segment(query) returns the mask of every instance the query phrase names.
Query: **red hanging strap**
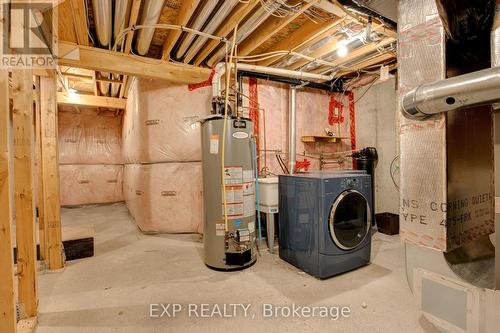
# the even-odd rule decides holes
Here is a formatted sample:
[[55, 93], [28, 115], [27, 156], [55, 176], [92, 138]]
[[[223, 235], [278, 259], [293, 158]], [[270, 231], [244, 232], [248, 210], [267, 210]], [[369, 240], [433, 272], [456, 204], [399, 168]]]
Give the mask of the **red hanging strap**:
[[212, 68], [208, 79], [205, 81], [193, 84], [188, 84], [188, 90], [191, 91], [204, 87], [211, 86], [212, 84], [212, 80], [215, 73], [215, 69], [213, 68]]

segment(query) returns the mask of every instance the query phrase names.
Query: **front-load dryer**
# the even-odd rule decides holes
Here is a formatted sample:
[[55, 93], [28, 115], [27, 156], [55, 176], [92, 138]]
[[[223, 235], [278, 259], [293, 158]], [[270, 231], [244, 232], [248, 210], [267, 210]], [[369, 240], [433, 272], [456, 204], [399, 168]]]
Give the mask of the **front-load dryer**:
[[308, 273], [319, 278], [326, 278], [346, 272], [370, 263], [371, 245], [371, 176], [362, 171], [343, 171], [341, 172], [326, 172], [279, 176], [279, 254], [281, 258]]

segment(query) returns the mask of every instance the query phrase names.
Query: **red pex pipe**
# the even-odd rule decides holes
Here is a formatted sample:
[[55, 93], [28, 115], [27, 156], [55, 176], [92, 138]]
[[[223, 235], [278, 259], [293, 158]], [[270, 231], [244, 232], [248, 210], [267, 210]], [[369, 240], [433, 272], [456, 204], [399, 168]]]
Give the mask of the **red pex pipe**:
[[355, 119], [355, 109], [354, 96], [353, 92], [349, 92], [348, 94], [349, 108], [349, 114], [350, 132], [351, 150], [356, 150], [356, 140]]
[[260, 161], [259, 154], [260, 150], [259, 139], [259, 118], [258, 95], [258, 89], [257, 78], [251, 77], [249, 79], [249, 100], [250, 98], [249, 107], [249, 115], [254, 124], [254, 135], [256, 139], [257, 155], [257, 169], [258, 167], [257, 173], [260, 169]]

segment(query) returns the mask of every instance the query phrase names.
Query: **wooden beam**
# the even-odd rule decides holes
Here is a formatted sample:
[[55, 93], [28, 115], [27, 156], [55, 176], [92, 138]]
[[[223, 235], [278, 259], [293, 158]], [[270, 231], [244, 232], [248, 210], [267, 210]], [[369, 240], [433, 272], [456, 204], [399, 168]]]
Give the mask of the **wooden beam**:
[[[326, 37], [326, 34], [331, 30], [342, 23], [344, 23], [344, 19], [338, 19], [340, 20], [322, 22], [318, 23], [311, 21], [309, 21], [302, 26], [297, 30], [293, 32], [290, 36], [279, 42], [265, 52], [272, 52], [285, 50], [288, 51], [296, 51], [311, 42], [322, 37]], [[277, 62], [285, 56], [280, 56], [258, 62], [257, 65], [264, 66], [268, 66]]]
[[[185, 83], [195, 83], [207, 80], [210, 74], [210, 69], [182, 64], [176, 64], [163, 61], [158, 61], [138, 56], [96, 48], [81, 46], [71, 43], [59, 41], [59, 65], [66, 66], [84, 68], [98, 71], [111, 72], [142, 77], [167, 80], [172, 82]], [[74, 57], [64, 56], [69, 54], [74, 55]]]
[[[227, 36], [234, 28], [239, 22], [243, 21], [248, 14], [258, 5], [260, 4], [260, 0], [250, 0], [249, 3], [239, 3], [235, 9], [231, 13], [224, 21], [220, 27], [219, 26], [214, 35], [219, 36]], [[214, 40], [210, 40], [202, 49], [195, 58], [194, 63], [197, 67], [210, 55], [215, 48], [220, 45], [220, 41]]]
[[15, 197], [16, 219], [16, 242], [18, 250], [18, 261], [17, 268], [19, 280], [19, 302], [24, 317], [33, 317], [37, 315], [38, 297], [37, 285], [35, 225], [36, 221], [33, 196], [34, 158], [33, 146], [34, 140], [33, 79], [31, 70], [19, 70], [15, 69], [12, 74], [13, 89], [12, 87], [13, 107], [14, 152]]
[[91, 44], [89, 42], [88, 31], [87, 18], [87, 14], [85, 10], [85, 0], [70, 0], [71, 13], [73, 18], [73, 21], [76, 37], [78, 44], [87, 46]]
[[49, 269], [53, 270], [62, 268], [64, 265], [62, 254], [62, 242], [61, 229], [60, 206], [59, 171], [58, 148], [57, 104], [56, 95], [57, 86], [55, 78], [41, 78], [40, 81], [41, 98], [42, 162], [43, 193], [45, 210], [45, 220], [48, 230], [47, 234], [48, 252]]
[[[286, 26], [298, 17], [305, 11], [311, 7], [317, 1], [313, 1], [303, 5], [297, 12], [292, 15], [285, 18], [281, 18], [272, 16], [268, 19], [262, 24], [247, 38], [238, 46], [238, 55], [243, 56], [248, 55]], [[293, 5], [298, 3], [302, 1], [294, 1], [289, 4]]]
[[[201, 0], [185, 0], [180, 3], [182, 3], [178, 13], [173, 23], [171, 24], [175, 25], [186, 26]], [[181, 35], [181, 31], [177, 30], [170, 30], [167, 35], [165, 41], [163, 45], [163, 51], [162, 60], [169, 60], [169, 56], [171, 51], [180, 35]]]
[[[131, 8], [129, 22], [129, 27], [136, 25], [138, 19], [139, 11], [141, 4], [141, 0], [133, 0], [133, 2]], [[130, 31], [132, 32], [128, 32], [125, 41], [125, 47], [124, 52], [128, 54], [131, 51], [133, 38], [134, 34], [134, 31]]]
[[40, 253], [40, 260], [48, 260], [47, 237], [47, 230], [44, 217], [44, 203], [43, 190], [42, 157], [41, 130], [41, 116], [40, 93], [40, 78], [36, 76], [35, 83], [35, 138], [36, 147], [35, 145], [36, 157], [36, 173], [38, 189], [37, 208], [38, 206], [38, 222]]
[[13, 258], [11, 251], [13, 246], [12, 235], [12, 224], [13, 224], [11, 207], [13, 198], [11, 197], [10, 184], [12, 173], [10, 166], [10, 159], [11, 161], [9, 140], [10, 132], [10, 113], [8, 72], [4, 69], [0, 69], [0, 74], [0, 208], [0, 244], [0, 269], [2, 276], [2, 280], [0, 284], [0, 332], [11, 333], [16, 333], [16, 307]]
[[57, 103], [59, 104], [76, 105], [98, 107], [101, 107], [117, 109], [124, 109], [126, 106], [126, 100], [121, 98], [88, 95], [84, 95], [73, 93], [69, 93], [57, 92]]

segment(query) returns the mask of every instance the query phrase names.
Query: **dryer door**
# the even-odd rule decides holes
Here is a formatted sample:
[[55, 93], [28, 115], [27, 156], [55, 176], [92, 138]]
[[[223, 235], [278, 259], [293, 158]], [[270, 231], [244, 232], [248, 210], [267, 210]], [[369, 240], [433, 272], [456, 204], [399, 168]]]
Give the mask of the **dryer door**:
[[350, 250], [355, 248], [362, 243], [370, 231], [371, 223], [371, 212], [369, 204], [367, 200], [360, 192], [351, 189], [343, 192], [336, 199], [332, 206], [329, 217], [329, 226], [330, 234], [335, 244], [340, 248], [344, 250]]

